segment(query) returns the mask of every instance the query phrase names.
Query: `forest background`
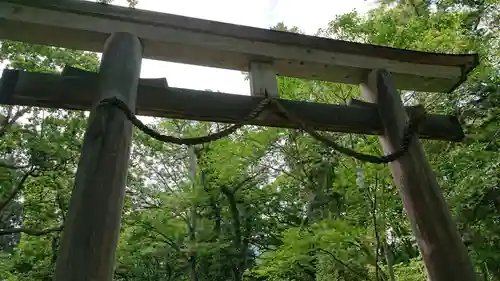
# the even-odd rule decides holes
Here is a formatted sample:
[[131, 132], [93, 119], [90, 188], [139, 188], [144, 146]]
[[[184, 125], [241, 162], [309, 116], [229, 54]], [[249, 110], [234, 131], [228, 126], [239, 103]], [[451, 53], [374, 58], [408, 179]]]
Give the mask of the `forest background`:
[[[135, 129], [114, 278], [118, 281], [180, 280], [213, 281], [270, 280], [274, 281], [387, 280], [414, 281], [426, 279], [425, 270], [398, 193], [387, 166], [362, 163], [338, 154], [299, 131], [285, 129], [248, 126], [230, 137], [196, 148], [198, 172], [193, 181], [188, 175], [187, 148], [158, 142]], [[383, 0], [367, 13], [352, 12], [333, 17], [330, 23], [318, 32], [319, 36], [416, 50], [451, 53], [478, 53], [481, 59], [480, 66], [473, 71], [466, 82], [450, 94], [402, 92], [406, 105], [421, 104], [430, 112], [457, 115], [466, 131], [464, 143], [423, 140], [424, 147], [477, 272], [479, 280], [500, 280], [500, 0]], [[86, 124], [85, 112], [2, 106], [0, 110], [0, 280], [19, 281], [51, 281]], [[57, 73], [65, 64], [96, 72], [100, 63], [97, 54], [3, 40], [0, 47], [0, 61], [9, 67], [32, 71]], [[360, 94], [357, 86], [279, 77], [279, 88], [282, 98], [327, 103], [344, 103]], [[206, 134], [218, 128], [218, 124], [156, 118], [149, 124], [162, 133], [186, 137]], [[376, 136], [333, 134], [336, 141], [361, 152], [376, 154], [382, 153]], [[289, 27], [280, 22], [273, 29], [300, 33], [300, 27]]]

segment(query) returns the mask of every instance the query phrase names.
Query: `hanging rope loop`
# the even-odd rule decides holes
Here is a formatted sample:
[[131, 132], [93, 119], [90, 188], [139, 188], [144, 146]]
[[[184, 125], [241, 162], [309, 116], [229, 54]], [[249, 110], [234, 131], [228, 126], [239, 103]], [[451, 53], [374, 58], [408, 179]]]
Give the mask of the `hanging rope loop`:
[[354, 158], [360, 161], [377, 164], [384, 164], [392, 162], [403, 156], [408, 150], [411, 144], [412, 139], [417, 135], [419, 126], [425, 118], [425, 112], [421, 111], [414, 116], [411, 115], [404, 130], [401, 144], [399, 150], [388, 155], [378, 156], [360, 153], [349, 148], [340, 145], [331, 139], [317, 132], [294, 114], [288, 110], [277, 99], [266, 96], [261, 100], [257, 106], [242, 120], [238, 123], [228, 127], [216, 133], [201, 137], [187, 138], [182, 138], [160, 134], [140, 121], [124, 102], [115, 97], [104, 99], [99, 103], [97, 107], [112, 106], [121, 110], [134, 126], [149, 136], [159, 141], [181, 145], [196, 145], [215, 141], [228, 136], [235, 132], [264, 111], [268, 105], [272, 104], [286, 118], [290, 121], [298, 125], [298, 127], [309, 134], [315, 139], [325, 144], [340, 153]]
[[265, 108], [269, 102], [269, 99], [264, 99], [239, 123], [228, 127], [218, 132], [206, 136], [190, 138], [182, 138], [160, 134], [140, 121], [136, 116], [128, 107], [125, 103], [116, 97], [104, 99], [96, 106], [99, 107], [110, 105], [120, 109], [132, 123], [137, 128], [149, 136], [159, 141], [181, 145], [195, 145], [207, 143], [215, 141], [228, 136], [235, 132], [249, 121], [256, 118]]

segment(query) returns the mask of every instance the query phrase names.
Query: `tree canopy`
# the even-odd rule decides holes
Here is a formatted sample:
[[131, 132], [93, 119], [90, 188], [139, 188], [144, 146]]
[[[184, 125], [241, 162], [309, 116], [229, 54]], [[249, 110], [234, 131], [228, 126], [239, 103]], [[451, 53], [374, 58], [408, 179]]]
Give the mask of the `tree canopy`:
[[[425, 281], [426, 273], [397, 189], [386, 166], [363, 163], [340, 155], [299, 131], [278, 128], [244, 127], [230, 137], [195, 148], [197, 174], [190, 176], [189, 153], [185, 147], [158, 142], [136, 129], [134, 135], [114, 278], [118, 281], [177, 280], [285, 281], [376, 280]], [[333, 17], [330, 23], [318, 32], [320, 36], [408, 49], [454, 53], [479, 52], [481, 61], [465, 83], [451, 94], [402, 92], [406, 105], [423, 104], [428, 111], [458, 115], [467, 135], [464, 142], [423, 141], [426, 154], [434, 170], [480, 280], [500, 280], [500, 85], [500, 0], [380, 0], [377, 7], [364, 14], [353, 12]], [[86, 125], [85, 112], [2, 105], [0, 109], [0, 279], [12, 281], [51, 280]], [[0, 46], [0, 61], [13, 68], [44, 72], [59, 72], [65, 64], [97, 72], [99, 63], [97, 54], [3, 40]], [[360, 94], [357, 86], [279, 77], [279, 89], [283, 98], [326, 103], [344, 103]], [[151, 126], [162, 133], [181, 136], [199, 136], [219, 129], [219, 124], [156, 118]], [[342, 134], [331, 134], [339, 143], [365, 153], [382, 154], [377, 137]], [[279, 23], [273, 29], [299, 33], [301, 28]]]

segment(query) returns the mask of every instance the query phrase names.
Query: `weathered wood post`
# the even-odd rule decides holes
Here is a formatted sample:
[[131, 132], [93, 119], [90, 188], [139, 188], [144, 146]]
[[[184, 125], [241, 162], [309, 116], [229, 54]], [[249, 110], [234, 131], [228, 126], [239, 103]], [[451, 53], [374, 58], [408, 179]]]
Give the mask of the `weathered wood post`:
[[263, 96], [265, 92], [271, 97], [279, 98], [279, 93], [276, 75], [276, 71], [274, 71], [272, 63], [265, 62], [251, 61], [249, 65], [250, 94], [253, 96]]
[[[81, 154], [66, 222], [59, 251], [54, 279], [56, 281], [108, 281], [112, 280], [115, 255], [120, 227], [120, 222], [127, 172], [132, 133], [132, 125], [118, 108], [107, 106], [99, 107], [91, 112]], [[117, 97], [126, 103], [131, 109], [135, 111], [136, 95], [140, 72], [142, 53], [142, 45], [137, 36], [126, 33], [115, 33], [108, 38], [103, 54], [100, 69], [99, 82], [101, 99], [112, 97]]]
[[[475, 280], [475, 273], [466, 250], [438, 184], [435, 176], [426, 158], [420, 141], [414, 140], [406, 154], [389, 165], [395, 182], [399, 187], [404, 206], [410, 220], [421, 253], [428, 272], [429, 279], [433, 281], [470, 281]], [[374, 70], [369, 75], [366, 84], [361, 85], [364, 98], [369, 102], [377, 103], [380, 117], [386, 132], [379, 138], [385, 154], [393, 153], [399, 149], [403, 131], [408, 117], [389, 73], [384, 70]]]
[[[272, 62], [250, 61], [249, 66], [250, 95], [263, 97], [267, 93], [268, 97], [279, 98], [279, 90], [277, 80], [276, 72], [273, 68]], [[264, 120], [269, 118], [273, 118], [274, 113], [271, 111], [264, 111], [257, 116], [256, 120]]]

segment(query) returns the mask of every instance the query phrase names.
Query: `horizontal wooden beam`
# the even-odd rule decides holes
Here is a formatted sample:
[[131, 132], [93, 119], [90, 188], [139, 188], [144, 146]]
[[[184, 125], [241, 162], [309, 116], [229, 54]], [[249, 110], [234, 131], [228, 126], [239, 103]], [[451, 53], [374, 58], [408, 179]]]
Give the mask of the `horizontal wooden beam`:
[[[261, 101], [262, 97], [256, 97], [205, 91], [201, 91], [167, 87], [165, 79], [140, 79], [138, 90], [136, 111], [137, 115], [229, 123], [239, 123]], [[71, 69], [65, 72], [66, 76], [42, 73], [36, 73], [14, 70], [5, 70], [0, 81], [0, 104], [34, 106], [50, 108], [58, 108], [80, 110], [90, 110], [98, 100], [97, 81], [97, 74]], [[350, 133], [381, 135], [383, 130], [378, 113], [377, 108], [304, 102], [288, 100], [279, 100], [287, 110], [294, 113], [317, 130]], [[460, 141], [464, 136], [460, 125], [456, 117], [430, 114], [420, 129], [421, 138], [452, 141]], [[259, 117], [248, 124], [273, 127], [297, 128], [297, 124], [292, 123], [271, 108]]]
[[251, 61], [270, 62], [277, 75], [321, 80], [352, 84], [360, 84], [371, 69], [382, 68], [390, 71], [399, 89], [435, 92], [449, 92], [462, 82], [466, 76], [478, 63], [478, 55], [456, 55], [420, 52], [330, 39], [229, 24], [137, 9], [72, 0], [46, 0], [42, 1], [24, 0], [0, 0], [0, 39], [6, 39], [89, 51], [102, 52], [106, 38], [113, 32], [130, 32], [140, 37], [144, 47], [144, 57], [153, 59], [236, 70], [247, 71]]

